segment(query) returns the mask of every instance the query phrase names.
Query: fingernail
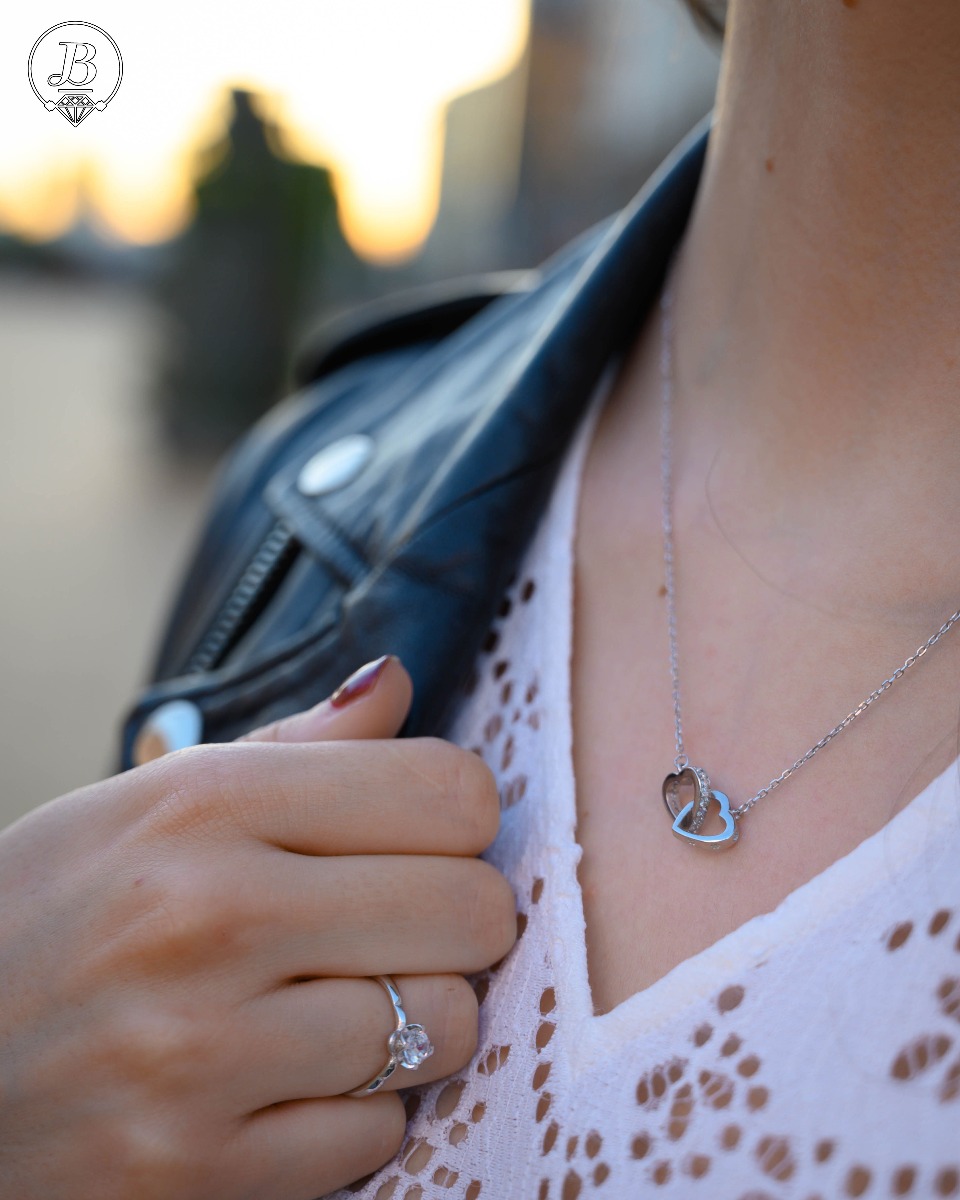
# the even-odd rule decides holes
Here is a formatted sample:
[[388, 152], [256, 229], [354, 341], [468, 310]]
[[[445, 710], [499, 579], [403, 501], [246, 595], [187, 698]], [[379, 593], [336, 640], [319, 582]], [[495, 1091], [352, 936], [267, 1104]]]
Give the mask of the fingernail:
[[330, 696], [331, 707], [341, 708], [373, 690], [393, 655], [384, 655], [379, 658], [361, 667], [347, 678]]

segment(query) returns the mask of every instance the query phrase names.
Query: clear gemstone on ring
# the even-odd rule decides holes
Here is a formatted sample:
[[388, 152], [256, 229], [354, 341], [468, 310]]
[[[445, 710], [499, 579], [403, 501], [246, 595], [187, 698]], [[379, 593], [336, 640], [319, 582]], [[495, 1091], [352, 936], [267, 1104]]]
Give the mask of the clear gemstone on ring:
[[434, 1048], [423, 1026], [418, 1024], [407, 1024], [390, 1034], [388, 1049], [391, 1056], [400, 1066], [413, 1070], [434, 1053]]

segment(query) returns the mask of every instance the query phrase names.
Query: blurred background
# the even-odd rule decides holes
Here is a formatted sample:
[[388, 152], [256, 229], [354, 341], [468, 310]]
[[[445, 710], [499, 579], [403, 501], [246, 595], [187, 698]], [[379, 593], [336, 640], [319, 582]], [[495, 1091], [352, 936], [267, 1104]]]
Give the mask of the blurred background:
[[291, 353], [322, 318], [408, 286], [482, 270], [534, 265], [580, 231], [628, 202], [657, 163], [711, 105], [719, 62], [716, 42], [696, 28], [681, 0], [275, 0], [268, 5], [167, 2], [159, 15], [118, 0], [101, 0], [92, 18], [120, 45], [124, 82], [108, 109], [75, 126], [39, 103], [27, 83], [26, 61], [35, 40], [66, 16], [43, 1], [6, 13], [0, 57], [7, 80], [0, 127], [0, 666], [3, 675], [0, 826], [46, 800], [104, 776], [115, 756], [119, 720], [145, 677], [164, 613], [197, 529], [218, 460], [248, 425], [288, 391]]

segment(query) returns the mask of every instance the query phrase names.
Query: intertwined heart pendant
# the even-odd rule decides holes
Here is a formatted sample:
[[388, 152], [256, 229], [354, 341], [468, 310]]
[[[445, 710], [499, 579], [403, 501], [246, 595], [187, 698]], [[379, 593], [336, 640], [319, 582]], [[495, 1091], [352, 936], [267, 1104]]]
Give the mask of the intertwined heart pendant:
[[[714, 850], [728, 849], [739, 840], [739, 829], [736, 817], [731, 810], [728, 797], [711, 786], [709, 778], [701, 768], [688, 766], [677, 773], [668, 773], [663, 784], [662, 793], [665, 806], [673, 818], [672, 832], [687, 844]], [[699, 832], [706, 818], [711, 801], [716, 801], [723, 829], [720, 833], [708, 835]]]

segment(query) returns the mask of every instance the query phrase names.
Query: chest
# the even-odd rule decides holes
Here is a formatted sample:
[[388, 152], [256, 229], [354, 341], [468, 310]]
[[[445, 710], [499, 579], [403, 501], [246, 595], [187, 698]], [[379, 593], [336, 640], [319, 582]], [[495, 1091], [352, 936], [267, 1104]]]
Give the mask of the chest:
[[[738, 845], [719, 854], [687, 846], [674, 837], [661, 794], [677, 753], [659, 485], [658, 431], [653, 420], [627, 421], [616, 389], [597, 424], [582, 470], [573, 538], [570, 700], [581, 884], [591, 988], [596, 1012], [608, 1011], [753, 918], [776, 908], [787, 896], [875, 833], [955, 758], [955, 655], [947, 652], [924, 674], [908, 675], [872, 709], [743, 817]], [[781, 593], [707, 520], [689, 523], [676, 547], [678, 673], [684, 750], [737, 805], [744, 803], [799, 758], [880, 683], [911, 647], [902, 632], [838, 619]]]

